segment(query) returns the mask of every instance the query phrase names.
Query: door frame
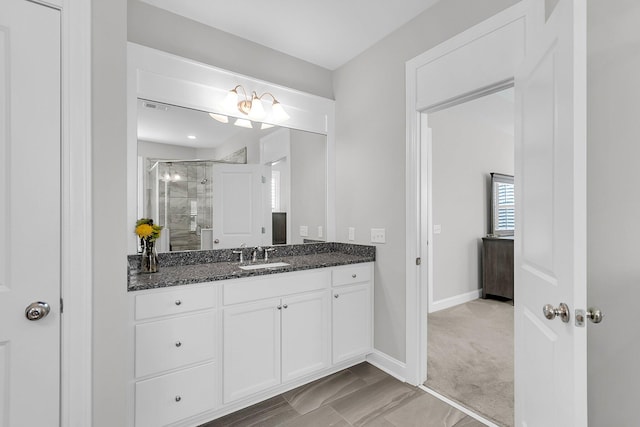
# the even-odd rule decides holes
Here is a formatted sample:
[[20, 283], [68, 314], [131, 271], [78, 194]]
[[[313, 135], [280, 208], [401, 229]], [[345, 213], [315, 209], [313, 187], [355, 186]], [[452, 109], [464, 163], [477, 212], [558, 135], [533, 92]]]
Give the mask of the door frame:
[[[416, 57], [406, 62], [406, 271], [406, 364], [405, 377], [407, 382], [414, 385], [422, 385], [427, 377], [427, 314], [431, 296], [429, 283], [432, 276], [432, 251], [428, 244], [432, 239], [431, 221], [432, 217], [430, 163], [430, 134], [427, 127], [427, 113], [437, 111], [477, 97], [479, 93], [492, 90], [513, 81], [517, 67], [524, 57], [526, 33], [527, 6], [520, 2]], [[420, 197], [424, 189], [426, 196]]]
[[64, 311], [61, 317], [60, 426], [87, 426], [92, 424], [92, 294], [92, 193], [91, 189], [92, 177], [91, 147], [92, 137], [91, 114], [91, 44], [86, 42], [91, 39], [91, 0], [59, 0], [57, 6], [52, 6], [51, 2], [38, 2], [48, 7], [56, 7], [61, 11], [62, 35], [62, 94], [62, 127], [61, 140], [62, 158], [61, 195], [62, 201], [61, 246], [62, 261], [61, 270], [61, 297], [64, 302]]

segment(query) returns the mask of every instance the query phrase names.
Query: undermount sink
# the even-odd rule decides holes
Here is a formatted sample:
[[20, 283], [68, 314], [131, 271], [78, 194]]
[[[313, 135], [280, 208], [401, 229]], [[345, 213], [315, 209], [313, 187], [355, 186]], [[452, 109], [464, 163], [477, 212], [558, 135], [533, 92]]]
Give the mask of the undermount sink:
[[258, 264], [239, 266], [240, 269], [245, 270], [252, 270], [268, 268], [273, 268], [289, 266], [290, 264], [283, 262], [277, 262], [273, 263], [270, 263]]

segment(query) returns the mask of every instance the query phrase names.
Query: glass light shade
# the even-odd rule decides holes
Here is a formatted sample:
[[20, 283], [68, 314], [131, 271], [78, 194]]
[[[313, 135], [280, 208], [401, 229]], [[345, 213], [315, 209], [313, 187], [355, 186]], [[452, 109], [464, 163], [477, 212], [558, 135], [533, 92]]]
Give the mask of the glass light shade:
[[234, 124], [235, 125], [240, 127], [249, 128], [253, 128], [251, 121], [250, 121], [246, 119], [237, 119]]
[[248, 116], [252, 120], [258, 121], [263, 119], [266, 115], [262, 101], [258, 98], [254, 96], [252, 100], [251, 107]]
[[276, 101], [275, 100], [272, 106], [272, 112], [273, 120], [275, 123], [279, 123], [288, 120], [290, 117], [286, 112], [280, 103]]
[[262, 130], [268, 129], [274, 127], [274, 125], [273, 124], [263, 123], [262, 122], [261, 129]]
[[220, 114], [213, 113], [209, 113], [210, 117], [214, 119], [219, 122], [224, 123], [228, 123], [228, 116]]
[[237, 111], [238, 98], [238, 94], [234, 88], [233, 90], [229, 91], [224, 100], [222, 104], [223, 107], [226, 111], [233, 112]]

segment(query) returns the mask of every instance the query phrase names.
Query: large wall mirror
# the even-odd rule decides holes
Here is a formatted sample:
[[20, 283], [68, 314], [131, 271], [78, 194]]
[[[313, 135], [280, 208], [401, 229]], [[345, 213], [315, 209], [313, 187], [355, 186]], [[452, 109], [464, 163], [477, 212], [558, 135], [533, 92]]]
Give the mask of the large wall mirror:
[[[244, 244], [248, 246], [303, 243], [309, 241], [335, 240], [335, 222], [333, 208], [334, 163], [333, 154], [333, 101], [280, 87], [130, 43], [129, 47], [128, 128], [128, 192], [129, 254], [138, 252], [138, 241], [132, 233], [136, 218], [151, 218], [165, 229], [157, 245], [159, 252], [235, 248]], [[221, 109], [222, 98], [239, 83], [253, 90], [274, 92], [291, 117], [279, 126], [250, 121], [250, 127], [237, 126], [235, 118], [243, 118], [239, 111], [236, 117]], [[220, 121], [222, 112], [227, 119]]]

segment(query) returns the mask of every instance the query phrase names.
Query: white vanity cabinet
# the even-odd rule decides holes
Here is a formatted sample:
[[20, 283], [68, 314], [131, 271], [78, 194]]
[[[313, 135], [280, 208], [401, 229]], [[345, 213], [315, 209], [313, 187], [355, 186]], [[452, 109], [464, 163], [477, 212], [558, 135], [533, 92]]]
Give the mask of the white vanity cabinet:
[[131, 292], [131, 339], [134, 355], [131, 367], [131, 427], [162, 426], [196, 426], [365, 360], [366, 355], [372, 351], [373, 262], [336, 267], [330, 267], [225, 280], [206, 283]]
[[372, 284], [373, 272], [373, 263], [352, 265], [335, 268], [332, 272], [332, 362], [336, 364], [360, 355], [370, 353], [372, 349], [373, 335], [372, 320], [373, 294]]
[[167, 425], [192, 416], [214, 409], [218, 406], [219, 387], [217, 377], [219, 344], [216, 334], [218, 326], [216, 304], [217, 298], [215, 286], [201, 285], [192, 288], [180, 287], [136, 294], [134, 302], [134, 394], [135, 404], [134, 415], [136, 427], [157, 426]]
[[225, 306], [223, 315], [224, 381], [224, 403], [228, 403], [280, 384], [329, 367], [330, 330], [329, 325], [329, 272], [325, 270], [315, 270], [311, 272], [299, 272], [267, 277], [263, 279], [225, 285], [225, 302], [237, 302], [267, 296], [275, 297], [258, 301]]

